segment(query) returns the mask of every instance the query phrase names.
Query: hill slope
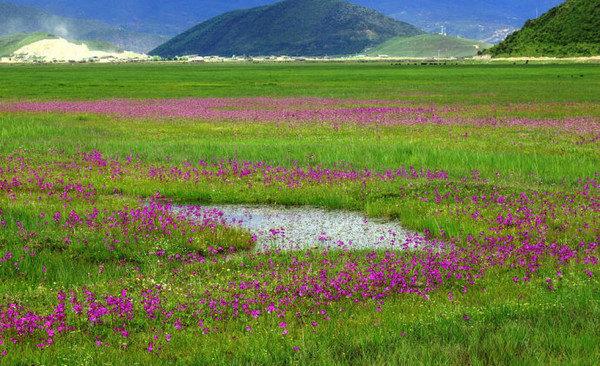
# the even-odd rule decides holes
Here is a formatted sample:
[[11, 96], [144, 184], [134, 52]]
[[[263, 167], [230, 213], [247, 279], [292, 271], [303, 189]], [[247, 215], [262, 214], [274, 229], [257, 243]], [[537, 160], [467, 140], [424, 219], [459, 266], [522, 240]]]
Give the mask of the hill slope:
[[581, 56], [600, 55], [600, 0], [568, 0], [563, 4], [554, 8], [537, 19], [528, 21], [522, 29], [509, 36], [505, 41], [485, 52], [494, 56]]
[[[8, 36], [0, 37], [0, 57], [9, 57], [16, 51], [24, 47], [42, 40], [57, 39], [60, 37], [46, 33], [38, 32], [36, 33], [21, 33], [13, 34]], [[115, 52], [121, 52], [123, 49], [104, 41], [97, 41], [94, 40], [90, 41], [74, 41], [74, 44], [84, 44], [92, 51]]]
[[47, 13], [35, 8], [0, 2], [0, 35], [8, 35], [18, 33], [44, 33], [53, 34], [71, 40], [92, 40], [109, 42], [122, 48], [139, 52], [145, 52], [155, 47], [167, 39], [165, 37], [128, 31], [123, 28], [109, 25], [96, 21], [63, 17]]
[[191, 54], [230, 56], [235, 55], [267, 55], [278, 54], [311, 56], [352, 54], [396, 36], [410, 36], [423, 33], [414, 26], [387, 17], [373, 10], [338, 0], [287, 0], [271, 5], [227, 13], [200, 24], [153, 50], [151, 54], [166, 57]]
[[25, 46], [43, 39], [56, 38], [55, 36], [45, 33], [34, 33], [28, 34], [22, 33], [18, 33], [3, 37], [0, 37], [0, 57], [7, 57], [13, 54], [17, 50]]
[[[536, 17], [554, 6], [560, 4], [562, 0], [428, 0], [410, 1], [388, 0], [350, 0], [355, 4], [369, 7], [400, 20], [405, 21], [429, 31], [439, 31], [441, 26], [445, 26], [449, 34], [460, 35], [467, 38], [500, 41], [510, 32], [521, 27], [527, 19]], [[111, 24], [125, 25], [129, 29], [141, 32], [175, 35], [201, 22], [229, 11], [271, 4], [277, 0], [171, 0], [167, 1], [157, 0], [28, 0], [9, 0], [15, 3], [33, 5], [64, 16], [98, 19]]]
[[491, 47], [492, 45], [487, 43], [474, 40], [434, 34], [424, 34], [411, 37], [395, 37], [364, 52], [369, 55], [385, 55], [399, 57], [417, 57], [419, 58], [446, 57], [468, 57], [475, 56], [481, 50]]

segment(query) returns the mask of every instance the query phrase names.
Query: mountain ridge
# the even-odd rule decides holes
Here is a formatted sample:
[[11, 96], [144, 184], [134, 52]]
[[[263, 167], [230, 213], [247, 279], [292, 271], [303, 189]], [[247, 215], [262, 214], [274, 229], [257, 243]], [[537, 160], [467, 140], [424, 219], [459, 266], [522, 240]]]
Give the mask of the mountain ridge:
[[274, 4], [229, 12], [203, 22], [193, 27], [153, 50], [150, 54], [165, 57], [171, 57], [192, 54], [224, 56], [241, 55], [255, 56], [266, 55], [313, 56], [352, 54], [393, 37], [403, 35], [409, 36], [423, 34], [421, 30], [409, 24], [395, 20], [373, 10], [340, 0], [285, 0]]

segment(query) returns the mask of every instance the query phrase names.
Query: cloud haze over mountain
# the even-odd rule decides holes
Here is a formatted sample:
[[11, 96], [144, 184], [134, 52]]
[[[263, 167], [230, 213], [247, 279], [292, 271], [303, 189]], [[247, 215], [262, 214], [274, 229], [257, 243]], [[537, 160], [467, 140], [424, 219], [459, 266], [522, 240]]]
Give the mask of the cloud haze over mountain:
[[68, 17], [45, 11], [33, 7], [18, 5], [12, 3], [0, 2], [0, 36], [18, 33], [29, 33], [42, 32], [72, 40], [90, 40], [110, 42], [124, 49], [140, 52], [146, 52], [167, 40], [167, 37], [128, 30], [123, 27], [95, 20]]

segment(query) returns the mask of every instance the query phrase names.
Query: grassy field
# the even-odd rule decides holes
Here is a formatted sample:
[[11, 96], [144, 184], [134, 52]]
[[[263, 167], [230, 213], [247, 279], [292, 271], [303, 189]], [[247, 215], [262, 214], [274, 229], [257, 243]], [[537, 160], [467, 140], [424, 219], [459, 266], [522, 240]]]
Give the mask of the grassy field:
[[[147, 65], [86, 65], [0, 66], [0, 358], [0, 363], [15, 364], [568, 364], [600, 364], [599, 214], [600, 134], [600, 67], [593, 65], [485, 65], [393, 66], [388, 64], [196, 65], [151, 64]], [[170, 212], [170, 204], [252, 203], [313, 206], [360, 211], [372, 217], [394, 220], [422, 235], [419, 250], [356, 251], [254, 252], [250, 234], [210, 217], [199, 224]], [[119, 115], [111, 99], [182, 98], [220, 98], [239, 106], [232, 118], [198, 118]], [[52, 108], [77, 100], [103, 100], [103, 113], [82, 112], [62, 113]], [[288, 97], [331, 99], [304, 99], [284, 114], [268, 114], [286, 106]], [[33, 112], [24, 109], [23, 101], [52, 101]], [[234, 107], [224, 103], [216, 115]], [[256, 117], [255, 108], [268, 109]]]
[[199, 97], [300, 96], [372, 99], [394, 99], [451, 104], [493, 104], [547, 102], [586, 102], [597, 103], [600, 99], [597, 91], [600, 84], [600, 73], [597, 65], [474, 65], [457, 65], [442, 67], [394, 66], [387, 63], [367, 63], [351, 64], [340, 63], [336, 64], [238, 64], [194, 65], [170, 64], [123, 65], [116, 68], [111, 65], [76, 65], [68, 66], [40, 65], [0, 66], [3, 81], [0, 85], [0, 99], [67, 99]]

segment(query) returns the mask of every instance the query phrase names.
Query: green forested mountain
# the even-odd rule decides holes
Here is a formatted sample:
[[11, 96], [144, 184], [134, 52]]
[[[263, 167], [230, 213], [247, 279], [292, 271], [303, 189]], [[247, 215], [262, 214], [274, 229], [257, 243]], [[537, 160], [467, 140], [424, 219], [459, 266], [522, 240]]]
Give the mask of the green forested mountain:
[[581, 56], [600, 55], [600, 0], [568, 0], [563, 4], [554, 8], [537, 19], [528, 21], [522, 29], [512, 34], [504, 41], [485, 52], [494, 56], [555, 56], [559, 57], [570, 56]]
[[414, 36], [423, 32], [410, 24], [395, 20], [370, 9], [339, 0], [287, 0], [271, 5], [230, 12], [211, 19], [196, 26], [155, 49], [151, 54], [168, 57], [191, 54], [229, 56], [234, 55], [274, 55], [278, 54], [310, 56], [354, 54], [396, 36]]

